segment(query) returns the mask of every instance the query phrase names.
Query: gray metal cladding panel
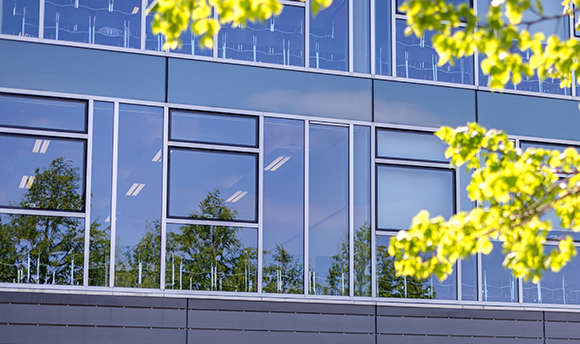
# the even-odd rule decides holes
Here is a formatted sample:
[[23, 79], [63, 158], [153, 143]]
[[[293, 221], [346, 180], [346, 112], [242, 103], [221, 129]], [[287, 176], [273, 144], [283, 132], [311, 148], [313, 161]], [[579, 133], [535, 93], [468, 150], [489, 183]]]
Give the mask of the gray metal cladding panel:
[[579, 322], [580, 324], [580, 313], [572, 312], [546, 312], [545, 316], [545, 320], [548, 321], [556, 321], [575, 322]]
[[210, 310], [255, 311], [278, 312], [313, 313], [336, 314], [371, 315], [375, 313], [375, 306], [356, 305], [336, 304], [311, 303], [289, 302], [246, 301], [229, 301], [219, 300], [197, 299], [190, 299], [188, 305], [188, 309]]
[[0, 323], [40, 324], [61, 325], [109, 326], [127, 326], [169, 328], [185, 328], [185, 310], [169, 309], [105, 307], [85, 306], [51, 305], [13, 304], [0, 304]]
[[90, 327], [39, 326], [15, 325], [1, 325], [0, 327], [0, 343], [5, 344], [28, 344], [32, 343], [63, 344], [125, 344], [129, 343], [150, 344], [184, 344], [186, 341], [186, 330], [164, 329], [132, 328]]
[[532, 311], [491, 310], [467, 309], [448, 308], [420, 307], [383, 307], [379, 306], [377, 309], [377, 315], [382, 316], [402, 316], [433, 317], [487, 319], [524, 320], [531, 320], [542, 321], [542, 312]]
[[492, 337], [490, 336], [486, 337], [452, 336], [428, 336], [420, 335], [416, 336], [384, 335], [378, 335], [376, 344], [542, 344], [544, 340], [537, 338], [512, 338]]
[[0, 86], [5, 87], [82, 94], [159, 101], [165, 101], [165, 59], [161, 57], [137, 54], [43, 44], [0, 39]]
[[545, 325], [546, 329], [546, 338], [563, 338], [580, 340], [580, 322], [556, 322], [546, 321]]
[[545, 344], [580, 344], [580, 339], [553, 339], [547, 338]]
[[281, 331], [303, 331], [326, 332], [349, 333], [374, 333], [374, 317], [370, 316], [350, 315], [287, 313], [250, 312], [228, 311], [212, 311], [190, 310], [188, 317], [188, 328], [209, 329], [248, 330]]
[[226, 331], [196, 330], [190, 330], [188, 336], [190, 344], [222, 344], [226, 343], [245, 344], [321, 344], [374, 344], [374, 335], [356, 334], [315, 333], [309, 332], [295, 332], [253, 331]]
[[222, 63], [169, 58], [168, 97], [169, 102], [218, 107], [292, 114], [370, 121], [372, 117], [372, 83], [370, 79], [277, 69]]

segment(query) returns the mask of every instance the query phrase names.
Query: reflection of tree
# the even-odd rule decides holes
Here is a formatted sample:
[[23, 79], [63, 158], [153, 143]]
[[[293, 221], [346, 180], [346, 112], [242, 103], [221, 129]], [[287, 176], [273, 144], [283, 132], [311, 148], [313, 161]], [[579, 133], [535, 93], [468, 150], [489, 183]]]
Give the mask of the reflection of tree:
[[369, 224], [365, 222], [360, 228], [355, 231], [354, 236], [354, 294], [357, 296], [371, 296], [371, 229]]
[[[302, 282], [303, 278], [302, 267], [298, 260], [280, 244], [276, 244], [276, 246], [272, 253], [272, 262], [268, 265], [263, 267], [264, 289], [265, 292], [276, 293], [303, 293], [303, 286]], [[264, 256], [270, 252], [264, 251]]]
[[349, 239], [347, 234], [346, 238], [340, 244], [339, 252], [331, 258], [331, 264], [326, 279], [326, 284], [321, 286], [316, 283], [316, 290], [322, 290], [323, 295], [348, 295], [349, 291]]
[[110, 245], [110, 223], [103, 228], [98, 218], [91, 223], [90, 236], [90, 245], [89, 252], [90, 256], [89, 261], [90, 261], [89, 276], [89, 284], [97, 286], [108, 286], [109, 282], [108, 273], [109, 275]]

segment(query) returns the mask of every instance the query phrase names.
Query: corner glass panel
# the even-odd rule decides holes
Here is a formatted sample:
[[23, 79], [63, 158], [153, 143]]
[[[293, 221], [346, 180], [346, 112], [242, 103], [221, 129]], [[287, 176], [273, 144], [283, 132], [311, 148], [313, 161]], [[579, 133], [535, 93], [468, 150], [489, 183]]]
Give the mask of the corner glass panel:
[[50, 39], [130, 48], [140, 48], [141, 12], [141, 0], [126, 0], [122, 1], [106, 0], [45, 0], [44, 37]]
[[[165, 284], [167, 289], [245, 292], [256, 292], [257, 261], [257, 231], [253, 228], [241, 228], [220, 226], [167, 224], [166, 280]], [[208, 204], [210, 208], [215, 206]]]
[[160, 256], [162, 173], [163, 109], [143, 106], [121, 104], [119, 114], [118, 143], [118, 169], [116, 215], [115, 286], [123, 287], [159, 288]]
[[405, 36], [404, 32], [406, 25], [405, 20], [396, 20], [396, 50], [397, 76], [414, 79], [430, 80], [464, 84], [473, 84], [474, 80], [474, 68], [473, 57], [465, 57], [456, 60], [453, 66], [448, 63], [442, 66], [438, 66], [438, 61], [439, 57], [432, 44], [433, 32], [425, 32], [423, 37], [418, 38], [414, 35]]
[[84, 101], [67, 100], [41, 97], [0, 94], [0, 126], [49, 130], [80, 132], [86, 132], [86, 125], [87, 103]]
[[504, 256], [502, 252], [501, 242], [494, 242], [494, 248], [489, 255], [482, 255], [482, 301], [507, 302], [518, 302], [518, 281], [513, 275], [512, 271], [504, 268], [503, 265]]
[[89, 264], [89, 286], [109, 286], [110, 244], [112, 185], [113, 178], [112, 173], [113, 149], [113, 124], [114, 108], [113, 103], [94, 102], [92, 155], [90, 233]]
[[371, 186], [371, 131], [370, 127], [358, 126], [354, 126], [354, 220], [354, 296], [371, 296]]
[[310, 124], [309, 175], [309, 254], [310, 294], [321, 295], [349, 295], [349, 208], [348, 204], [349, 188], [349, 129], [345, 127]]
[[0, 206], [15, 208], [73, 211], [84, 211], [84, 193], [85, 141], [38, 136], [8, 135], [0, 135], [0, 153], [4, 158], [0, 171]]
[[354, 54], [353, 59], [353, 68], [354, 72], [365, 73], [370, 73], [370, 0], [358, 0], [353, 2], [353, 50]]
[[[204, 56], [209, 57], [213, 56], [213, 51], [214, 50], [199, 46], [200, 38], [192, 34], [190, 28], [181, 33], [180, 37], [182, 45], [171, 52], [199, 56]], [[146, 30], [145, 49], [149, 50], [162, 52], [165, 41], [163, 34], [153, 34], [152, 26], [154, 14], [149, 14], [146, 18]]]
[[84, 219], [74, 218], [33, 216], [23, 215], [0, 215], [0, 282], [66, 285], [82, 285], [83, 280], [84, 240]]
[[256, 117], [232, 115], [224, 115], [205, 112], [199, 112], [172, 110], [170, 120], [170, 136], [171, 140], [187, 141], [191, 142], [206, 143], [246, 146], [257, 147], [257, 128], [258, 122]]
[[269, 293], [291, 293], [300, 294], [304, 292], [303, 280], [304, 222], [304, 121], [273, 118], [264, 118], [264, 161], [263, 242], [263, 291]]
[[[211, 219], [225, 221], [238, 221], [257, 222], [257, 178], [256, 174], [257, 158], [256, 154], [206, 151], [187, 149], [170, 149], [169, 182], [169, 216], [184, 218]], [[208, 208], [208, 204], [214, 205]]]
[[222, 58], [296, 66], [304, 66], [304, 7], [285, 5], [283, 11], [279, 16], [270, 18], [264, 22], [248, 22], [246, 28], [233, 28], [229, 25], [222, 27], [218, 35], [218, 56]]
[[375, 64], [376, 62], [375, 73], [379, 75], [391, 75], [391, 40], [392, 36], [391, 27], [391, 0], [375, 0]]
[[423, 209], [428, 210], [431, 216], [442, 216], [448, 219], [454, 212], [454, 171], [446, 169], [410, 167], [391, 165], [377, 166], [377, 206], [378, 228], [388, 230], [408, 229], [414, 216]]
[[447, 145], [432, 133], [425, 133], [394, 130], [377, 130], [377, 156], [385, 158], [406, 159], [429, 161], [433, 161], [448, 162], [444, 155]]
[[38, 37], [39, 13], [39, 0], [0, 0], [0, 33], [4, 34], [28, 37]]
[[310, 24], [310, 67], [315, 68], [348, 71], [349, 59], [348, 48], [349, 44], [348, 37], [348, 0], [334, 0], [329, 8], [323, 10], [315, 15], [311, 13]]
[[473, 301], [477, 301], [478, 295], [478, 288], [477, 281], [478, 277], [477, 262], [477, 256], [474, 255], [469, 257], [468, 259], [463, 259], [461, 262], [462, 273], [461, 276], [462, 300]]
[[376, 239], [377, 275], [377, 297], [403, 298], [424, 299], [435, 299], [454, 300], [457, 298], [456, 277], [455, 271], [444, 281], [439, 281], [435, 276], [425, 280], [420, 280], [413, 277], [397, 277], [394, 265], [394, 258], [388, 255], [388, 249], [391, 236], [381, 235], [377, 235]]

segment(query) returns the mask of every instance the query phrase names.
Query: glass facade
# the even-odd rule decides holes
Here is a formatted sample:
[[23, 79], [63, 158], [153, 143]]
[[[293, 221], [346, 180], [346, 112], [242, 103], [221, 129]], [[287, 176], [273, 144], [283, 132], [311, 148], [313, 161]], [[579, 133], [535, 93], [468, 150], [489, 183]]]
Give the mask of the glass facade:
[[0, 3], [0, 33], [4, 34], [28, 37], [38, 37], [39, 33], [39, 0], [2, 0]]
[[330, 7], [316, 14], [310, 14], [310, 57], [310, 66], [316, 68], [347, 71], [349, 64], [349, 36], [348, 9], [348, 0], [335, 0]]

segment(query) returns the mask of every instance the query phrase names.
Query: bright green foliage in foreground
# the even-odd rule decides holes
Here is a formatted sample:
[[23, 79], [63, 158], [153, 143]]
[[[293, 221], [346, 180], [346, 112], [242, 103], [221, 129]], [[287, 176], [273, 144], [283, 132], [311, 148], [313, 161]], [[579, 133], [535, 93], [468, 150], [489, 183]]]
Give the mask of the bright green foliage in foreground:
[[[452, 64], [455, 58], [472, 55], [478, 52], [485, 56], [480, 64], [484, 74], [489, 74], [489, 87], [497, 89], [503, 88], [511, 79], [514, 85], [519, 84], [524, 77], [531, 77], [536, 71], [540, 79], [557, 78], [561, 80], [561, 87], [570, 87], [572, 82], [572, 71], [576, 72], [576, 76], [580, 77], [580, 42], [572, 38], [563, 41], [556, 35], [547, 36], [543, 33], [530, 34], [529, 29], [539, 22], [554, 22], [558, 19], [572, 14], [580, 7], [580, 0], [563, 0], [561, 14], [545, 15], [540, 0], [492, 0], [487, 14], [476, 14], [465, 3], [455, 7], [444, 0], [407, 0], [400, 9], [408, 15], [407, 35], [413, 33], [420, 37], [424, 31], [434, 30], [433, 44], [440, 57], [439, 62], [440, 66], [448, 62]], [[519, 51], [531, 50], [530, 61], [524, 61]], [[525, 12], [534, 14], [532, 19], [523, 21], [522, 19]], [[465, 24], [465, 30], [452, 30], [460, 27], [460, 22]]]
[[[152, 30], [154, 34], [163, 34], [166, 39], [163, 49], [176, 49], [180, 44], [180, 34], [190, 28], [194, 35], [200, 36], [200, 44], [208, 48], [212, 47], [214, 43], [214, 36], [219, 32], [221, 25], [230, 25], [234, 27], [245, 26], [248, 21], [263, 21], [282, 12], [283, 6], [278, 0], [158, 0], [150, 11], [155, 13]], [[333, 0], [311, 0], [311, 8], [314, 13], [329, 6]], [[216, 18], [213, 11], [217, 14]]]
[[468, 187], [469, 197], [481, 206], [469, 212], [461, 212], [446, 220], [441, 217], [430, 218], [428, 211], [422, 211], [415, 217], [409, 230], [399, 232], [395, 240], [391, 240], [389, 254], [395, 256], [395, 267], [399, 275], [427, 278], [431, 273], [444, 280], [451, 272], [457, 260], [481, 252], [487, 255], [493, 248], [492, 240], [502, 240], [505, 255], [504, 266], [512, 270], [515, 276], [536, 282], [540, 279], [543, 272], [549, 269], [557, 272], [577, 253], [570, 237], [561, 240], [557, 249], [547, 253], [544, 247], [548, 231], [553, 224], [541, 217], [553, 209], [561, 222], [561, 227], [580, 232], [580, 155], [575, 149], [569, 148], [562, 152], [531, 148], [522, 153], [504, 132], [493, 130], [488, 131], [471, 122], [467, 127], [455, 129], [443, 127], [435, 134], [449, 145], [446, 155], [456, 167], [465, 164], [472, 173], [472, 180]]

